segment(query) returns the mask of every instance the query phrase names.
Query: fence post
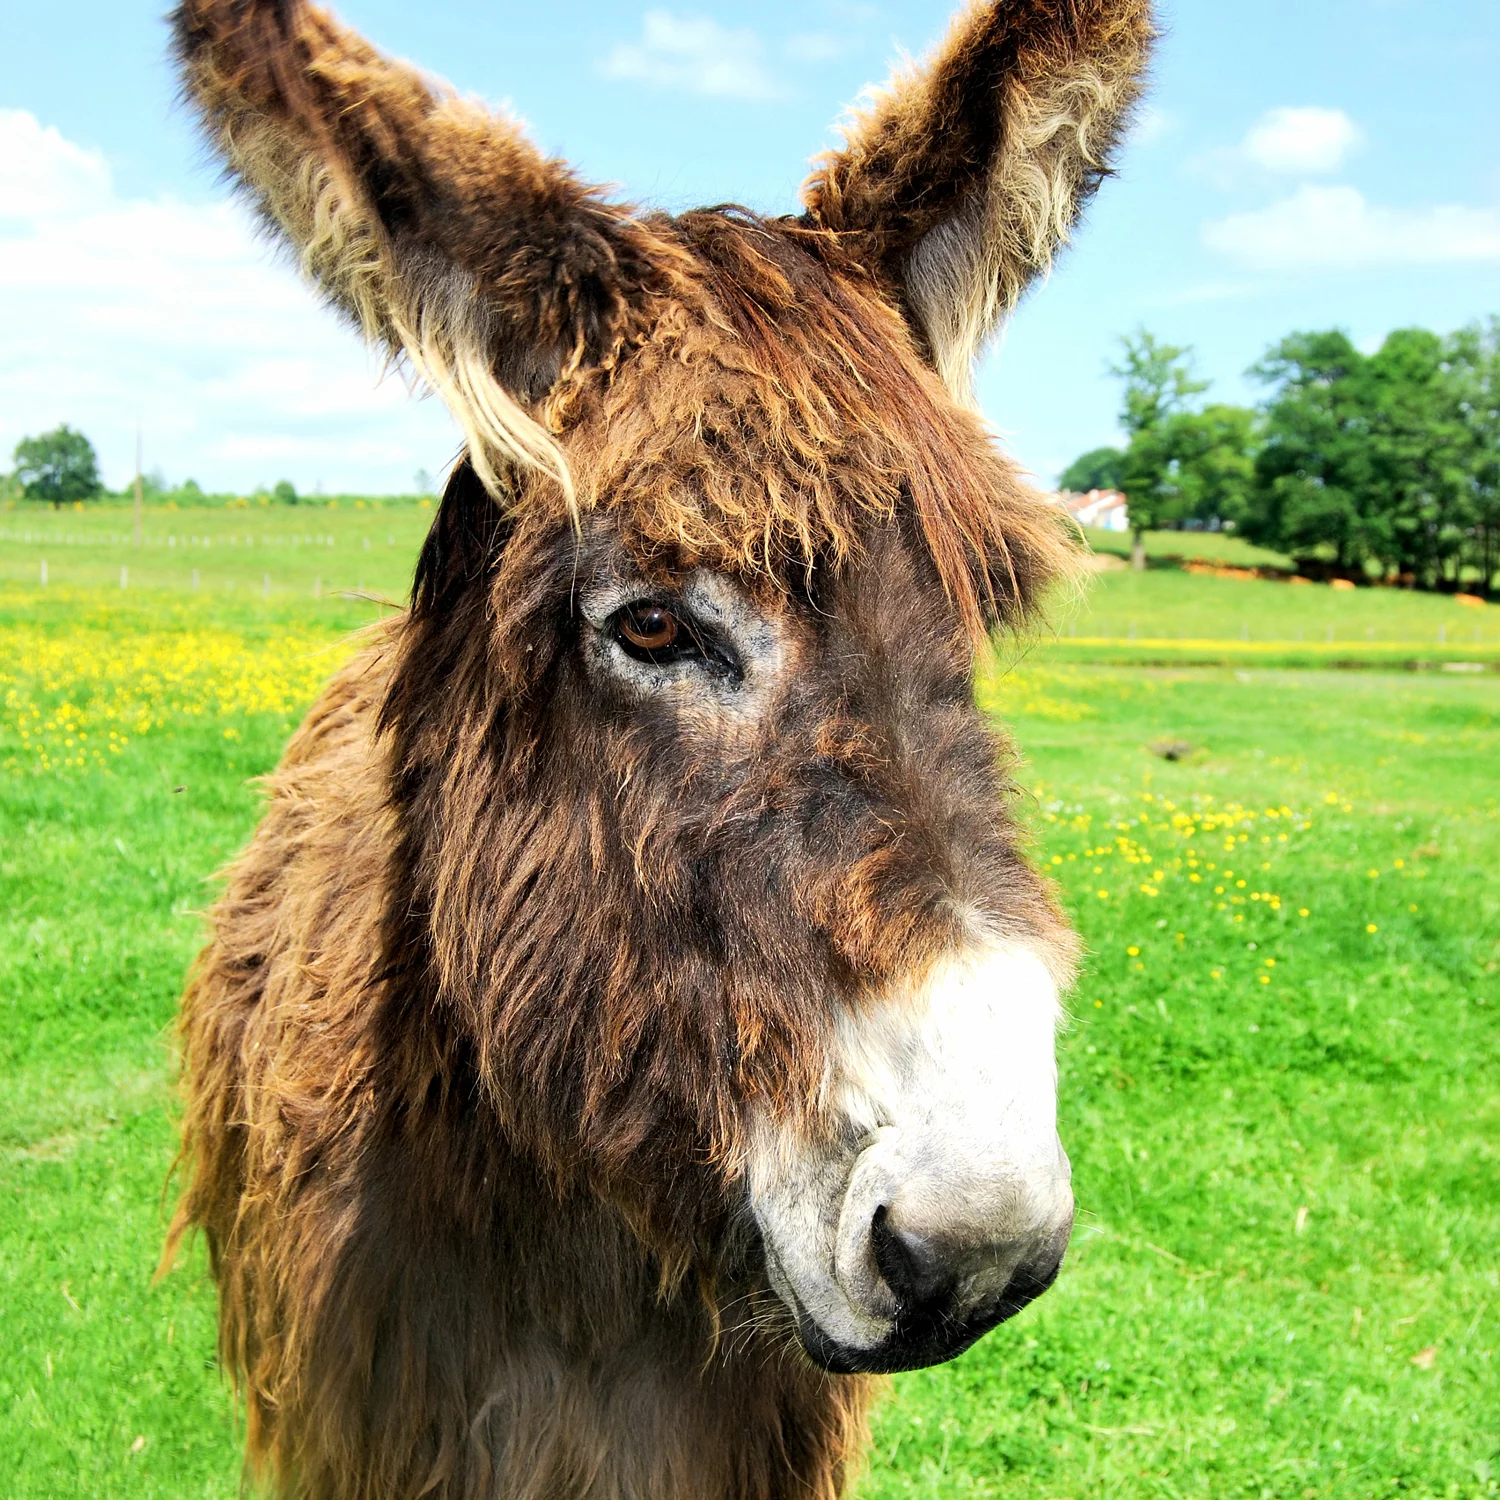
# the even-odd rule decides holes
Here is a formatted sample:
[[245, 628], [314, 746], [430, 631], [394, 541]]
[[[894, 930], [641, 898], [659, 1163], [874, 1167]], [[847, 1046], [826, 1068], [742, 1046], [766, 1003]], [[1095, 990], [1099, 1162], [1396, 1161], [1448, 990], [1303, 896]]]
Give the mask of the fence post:
[[120, 572], [120, 587], [122, 591], [128, 589], [128, 566], [122, 566]]
[[191, 573], [191, 588], [193, 592], [197, 592], [199, 588], [199, 570], [195, 567]]
[[48, 585], [48, 564], [44, 557], [40, 562], [40, 586], [44, 588]]
[[322, 595], [321, 582], [321, 577], [315, 576], [314, 583], [314, 596], [315, 600], [320, 600]]

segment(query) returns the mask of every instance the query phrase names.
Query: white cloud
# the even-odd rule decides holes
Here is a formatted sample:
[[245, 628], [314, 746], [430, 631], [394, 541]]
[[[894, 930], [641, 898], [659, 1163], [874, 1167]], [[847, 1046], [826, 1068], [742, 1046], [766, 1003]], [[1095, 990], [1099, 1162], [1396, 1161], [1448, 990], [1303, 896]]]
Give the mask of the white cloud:
[[1250, 128], [1240, 148], [1246, 160], [1268, 171], [1297, 176], [1320, 175], [1338, 171], [1355, 149], [1363, 143], [1363, 132], [1343, 110], [1317, 107], [1283, 107], [1270, 110]]
[[645, 13], [640, 41], [617, 44], [599, 66], [605, 77], [640, 82], [706, 96], [763, 102], [781, 96], [782, 90], [766, 66], [764, 45], [753, 29], [732, 30], [705, 16], [677, 16], [665, 10], [654, 9]]
[[199, 207], [168, 199], [125, 199], [115, 193], [107, 163], [21, 111], [0, 111], [0, 462], [20, 437], [66, 421], [88, 433], [99, 448], [107, 482], [118, 486], [131, 473], [136, 417], [145, 426], [147, 466], [215, 488], [244, 488], [285, 477], [306, 488], [389, 490], [407, 488], [417, 468], [439, 469], [458, 445], [456, 429], [438, 402], [413, 403], [399, 379], [380, 380], [379, 363], [260, 241], [246, 211], [226, 201]]
[[1339, 170], [1364, 141], [1362, 129], [1341, 109], [1308, 106], [1272, 108], [1260, 117], [1236, 146], [1205, 151], [1191, 160], [1189, 167], [1226, 191], [1242, 183], [1247, 178], [1263, 178], [1266, 173], [1304, 178], [1325, 175]]
[[1292, 196], [1261, 210], [1235, 214], [1204, 225], [1203, 243], [1240, 264], [1259, 270], [1298, 271], [1386, 266], [1500, 262], [1500, 209], [1449, 205], [1411, 210], [1372, 205], [1353, 187], [1304, 185]]
[[27, 112], [0, 109], [0, 218], [25, 220], [36, 217], [61, 215], [88, 205], [109, 191], [110, 172], [102, 156], [69, 143], [54, 127], [45, 127]]

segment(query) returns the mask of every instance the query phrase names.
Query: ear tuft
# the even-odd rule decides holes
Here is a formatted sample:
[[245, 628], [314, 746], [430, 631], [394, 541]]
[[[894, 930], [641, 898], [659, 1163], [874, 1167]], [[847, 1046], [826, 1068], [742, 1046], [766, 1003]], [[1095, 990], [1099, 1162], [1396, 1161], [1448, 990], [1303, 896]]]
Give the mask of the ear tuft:
[[963, 12], [930, 62], [895, 78], [849, 125], [845, 149], [821, 157], [802, 194], [811, 221], [840, 235], [899, 297], [950, 391], [972, 402], [972, 366], [982, 347], [1036, 279], [1043, 276], [1105, 174], [1135, 104], [1154, 33], [1148, 0], [984, 0]]
[[452, 409], [465, 431], [474, 472], [493, 496], [503, 495], [506, 470], [521, 468], [549, 476], [573, 505], [572, 480], [545, 410], [556, 385], [588, 364], [610, 362], [650, 319], [653, 295], [683, 274], [682, 256], [624, 207], [615, 205], [560, 163], [543, 158], [515, 126], [374, 49], [319, 7], [301, 0], [182, 0], [173, 16], [176, 51], [187, 94], [199, 111], [211, 142], [278, 238], [287, 243], [324, 294], [396, 360], [407, 360]]

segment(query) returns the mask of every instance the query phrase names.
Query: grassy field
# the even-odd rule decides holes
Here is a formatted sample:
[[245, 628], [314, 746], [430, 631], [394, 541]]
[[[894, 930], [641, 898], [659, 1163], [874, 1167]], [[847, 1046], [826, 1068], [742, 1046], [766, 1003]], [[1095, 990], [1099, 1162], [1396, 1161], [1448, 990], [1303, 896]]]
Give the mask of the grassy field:
[[131, 545], [133, 514], [129, 505], [109, 504], [59, 510], [27, 503], [0, 512], [0, 583], [38, 585], [45, 561], [50, 587], [119, 589], [124, 567], [126, 591], [145, 589], [179, 593], [199, 592], [244, 598], [304, 599], [362, 590], [398, 598], [406, 593], [415, 552], [432, 518], [431, 501], [385, 502], [347, 499], [333, 504], [291, 506], [248, 502], [244, 506], [179, 508], [152, 505], [144, 510], [141, 548]]
[[[1287, 632], [1333, 628], [1371, 668], [1381, 660], [1367, 628], [1436, 636], [1447, 602], [1162, 573], [1103, 576], [1088, 608], [1105, 621], [1137, 618], [1136, 638], [1077, 630], [984, 677], [983, 702], [1016, 728], [1040, 859], [1055, 873], [1091, 954], [1062, 1050], [1062, 1128], [1075, 1164], [1080, 1226], [1059, 1287], [952, 1367], [899, 1378], [881, 1412], [861, 1498], [1244, 1497], [1475, 1497], [1500, 1495], [1500, 675], [1281, 670], [1240, 635], [1245, 618]], [[150, 534], [212, 540], [130, 549], [128, 512], [59, 517], [43, 543], [10, 538], [39, 517], [0, 515], [0, 1436], [0, 1496], [229, 1497], [238, 1492], [236, 1420], [213, 1363], [212, 1296], [199, 1259], [154, 1285], [170, 1151], [170, 1022], [213, 872], [246, 838], [257, 809], [249, 779], [262, 771], [372, 605], [332, 596], [343, 586], [400, 594], [424, 515], [340, 511], [150, 515]], [[1212, 641], [1221, 667], [1154, 667], [1154, 639]], [[268, 599], [258, 586], [269, 555], [286, 563]], [[1462, 625], [1500, 637], [1489, 612], [1463, 612]], [[1173, 763], [1146, 748], [1165, 739], [1190, 747]], [[49, 547], [50, 586], [35, 584], [39, 546]], [[324, 545], [259, 538], [332, 535]]]
[[1452, 597], [1383, 589], [1339, 591], [1320, 585], [1303, 586], [1192, 574], [1172, 568], [1141, 573], [1113, 572], [1098, 576], [1080, 604], [1059, 614], [1050, 659], [1147, 665], [1180, 663], [1318, 666], [1330, 663], [1381, 665], [1471, 663], [1500, 667], [1500, 608], [1466, 606]]
[[[1056, 871], [1092, 955], [1063, 1051], [1062, 1115], [1082, 1213], [1066, 1276], [1029, 1317], [980, 1345], [953, 1370], [905, 1377], [881, 1415], [868, 1497], [1484, 1496], [1500, 1492], [1500, 794], [1500, 682], [1367, 674], [1148, 670], [1043, 665], [989, 684], [989, 702], [1014, 725], [1027, 754], [1042, 858]], [[1168, 764], [1144, 748], [1162, 738], [1195, 746], [1184, 761]]]
[[[1155, 531], [1146, 534], [1144, 542], [1148, 558], [1154, 560], [1186, 558], [1245, 568], [1265, 567], [1291, 568], [1291, 560], [1283, 554], [1252, 544], [1232, 533], [1199, 531], [1195, 532]], [[1092, 550], [1124, 558], [1131, 554], [1133, 537], [1129, 532], [1115, 532], [1089, 527], [1082, 530]]]

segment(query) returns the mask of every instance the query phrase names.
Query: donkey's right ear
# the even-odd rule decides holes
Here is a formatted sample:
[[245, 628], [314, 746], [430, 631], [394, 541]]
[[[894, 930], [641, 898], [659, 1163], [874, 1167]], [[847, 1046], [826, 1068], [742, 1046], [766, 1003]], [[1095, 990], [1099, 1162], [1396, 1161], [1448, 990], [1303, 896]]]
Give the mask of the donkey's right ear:
[[220, 155], [325, 294], [395, 356], [405, 356], [450, 405], [465, 431], [474, 468], [490, 493], [501, 493], [503, 471], [514, 464], [551, 473], [571, 500], [571, 486], [558, 444], [531, 412], [561, 377], [584, 365], [611, 361], [631, 336], [649, 293], [673, 275], [681, 254], [558, 162], [544, 159], [514, 125], [382, 55], [307, 0], [181, 0], [172, 20], [185, 87]]

